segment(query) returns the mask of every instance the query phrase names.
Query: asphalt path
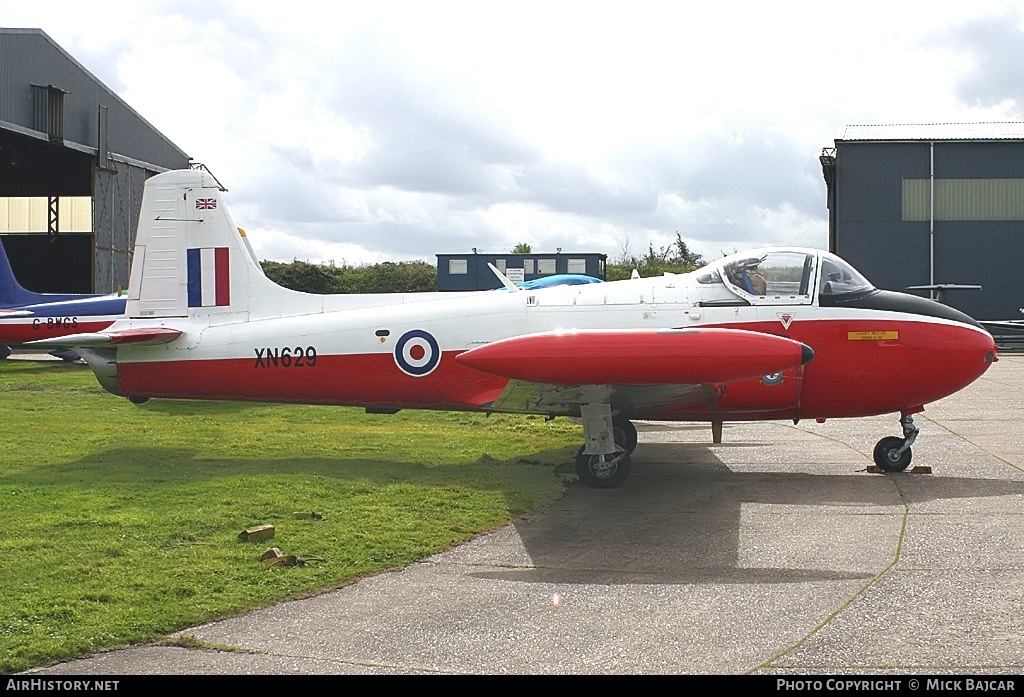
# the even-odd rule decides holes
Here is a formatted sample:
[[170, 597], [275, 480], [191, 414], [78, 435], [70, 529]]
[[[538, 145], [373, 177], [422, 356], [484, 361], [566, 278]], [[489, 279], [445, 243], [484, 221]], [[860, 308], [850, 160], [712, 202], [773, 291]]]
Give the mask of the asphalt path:
[[819, 422], [726, 423], [722, 443], [712, 445], [709, 425], [642, 423], [631, 477], [619, 490], [599, 491], [575, 485], [550, 508], [419, 563], [310, 598], [291, 601], [180, 632], [205, 647], [133, 646], [31, 671], [24, 675], [225, 675], [514, 674], [1017, 675], [1024, 667], [1024, 428], [1024, 354], [1005, 354], [979, 382], [914, 417], [921, 430], [912, 465], [932, 472], [871, 473], [871, 449], [880, 437], [900, 434], [898, 415]]

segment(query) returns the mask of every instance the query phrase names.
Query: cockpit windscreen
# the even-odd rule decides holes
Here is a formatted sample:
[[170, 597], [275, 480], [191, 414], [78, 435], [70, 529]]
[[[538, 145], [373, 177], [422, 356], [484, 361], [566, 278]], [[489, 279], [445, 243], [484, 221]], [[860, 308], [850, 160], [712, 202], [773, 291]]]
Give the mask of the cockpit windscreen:
[[866, 292], [874, 289], [874, 286], [857, 271], [843, 260], [837, 257], [825, 254], [822, 259], [822, 267], [819, 288], [819, 295], [823, 298], [849, 294]]

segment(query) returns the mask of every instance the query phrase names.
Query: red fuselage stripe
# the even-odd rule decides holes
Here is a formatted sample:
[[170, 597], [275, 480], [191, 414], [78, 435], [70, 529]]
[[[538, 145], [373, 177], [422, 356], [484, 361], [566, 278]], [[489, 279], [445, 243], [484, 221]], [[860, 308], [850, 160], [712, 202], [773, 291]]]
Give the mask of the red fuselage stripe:
[[[968, 385], [986, 370], [996, 350], [991, 336], [961, 325], [915, 321], [873, 320], [826, 320], [795, 322], [786, 331], [778, 323], [753, 323], [729, 328], [772, 333], [799, 341], [815, 349], [814, 358], [803, 367], [800, 388], [792, 393], [800, 401], [787, 414], [804, 418], [827, 418], [890, 413], [936, 401]], [[254, 348], [252, 357], [118, 364], [119, 388], [126, 395], [313, 403], [358, 406], [451, 409], [484, 408], [506, 387], [507, 379], [462, 365], [455, 358], [461, 351], [445, 351], [435, 371], [416, 377], [400, 370], [392, 353], [271, 357]], [[720, 408], [734, 402], [737, 419], [780, 414], [778, 384], [757, 378], [723, 385]], [[644, 418], [724, 418], [730, 413], [712, 408], [705, 413], [671, 404], [644, 412]]]

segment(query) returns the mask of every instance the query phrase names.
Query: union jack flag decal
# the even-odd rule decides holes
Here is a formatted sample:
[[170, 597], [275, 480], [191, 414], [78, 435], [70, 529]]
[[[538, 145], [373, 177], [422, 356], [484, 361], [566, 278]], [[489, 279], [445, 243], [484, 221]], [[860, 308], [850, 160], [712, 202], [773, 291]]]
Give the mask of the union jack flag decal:
[[217, 205], [217, 200], [214, 198], [201, 198], [196, 200], [196, 209], [201, 210], [216, 209]]

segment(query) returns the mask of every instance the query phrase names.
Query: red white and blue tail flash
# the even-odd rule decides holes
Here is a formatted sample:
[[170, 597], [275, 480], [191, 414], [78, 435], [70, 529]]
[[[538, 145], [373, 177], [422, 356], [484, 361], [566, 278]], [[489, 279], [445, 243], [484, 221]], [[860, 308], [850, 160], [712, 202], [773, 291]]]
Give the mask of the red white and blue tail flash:
[[216, 248], [192, 248], [187, 250], [188, 307], [226, 306], [230, 305], [230, 281], [229, 248], [224, 247]]

